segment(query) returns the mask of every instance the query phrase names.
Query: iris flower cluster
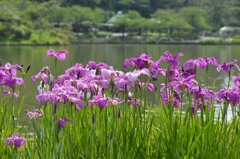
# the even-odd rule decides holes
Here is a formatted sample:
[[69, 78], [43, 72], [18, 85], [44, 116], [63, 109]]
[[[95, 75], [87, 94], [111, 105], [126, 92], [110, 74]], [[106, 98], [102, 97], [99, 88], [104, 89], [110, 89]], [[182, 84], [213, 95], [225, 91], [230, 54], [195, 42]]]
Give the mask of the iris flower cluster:
[[[225, 105], [238, 106], [240, 103], [240, 77], [234, 76], [228, 79], [233, 79], [233, 87], [222, 88], [218, 91], [213, 91], [207, 86], [202, 87], [197, 80], [197, 70], [200, 69], [208, 71], [209, 66], [215, 67], [218, 72], [222, 71], [230, 76], [231, 70], [235, 67], [239, 74], [240, 70], [236, 59], [228, 63], [218, 64], [218, 62], [214, 57], [190, 59], [181, 65], [179, 59], [184, 54], [180, 53], [173, 55], [167, 50], [164, 55], [160, 56], [158, 60], [153, 60], [151, 55], [144, 53], [133, 58], [126, 58], [123, 64], [125, 68], [133, 67], [133, 71], [125, 72], [117, 70], [103, 62], [89, 61], [85, 67], [82, 63], [78, 63], [64, 71], [66, 72], [55, 79], [51, 72], [49, 67], [44, 67], [35, 75], [31, 77], [34, 84], [40, 79], [40, 83], [37, 87], [39, 94], [35, 96], [41, 106], [47, 106], [49, 103], [54, 105], [54, 114], [56, 113], [58, 104], [67, 104], [77, 109], [81, 109], [85, 107], [92, 107], [96, 106], [100, 109], [110, 106], [121, 106], [125, 103], [131, 106], [136, 107], [140, 105], [144, 100], [133, 95], [136, 90], [155, 91], [159, 94], [159, 98], [163, 104], [177, 108], [183, 108], [189, 105], [194, 115], [196, 111], [212, 107], [217, 102]], [[23, 78], [17, 76], [18, 70], [24, 74], [30, 69], [30, 65], [25, 72], [22, 66], [15, 64], [7, 63], [3, 66], [0, 62], [0, 87], [8, 89], [3, 89], [3, 95], [10, 94], [9, 89], [13, 89], [13, 94], [17, 97], [15, 86], [24, 84]], [[19, 133], [15, 133], [5, 141], [8, 146], [13, 145], [20, 148], [27, 140], [21, 137]], [[57, 52], [51, 48], [46, 55], [45, 60], [52, 56], [57, 60], [65, 60], [69, 51], [65, 50]], [[65, 116], [63, 116], [54, 122], [56, 123], [58, 132], [59, 132], [66, 126], [67, 122], [73, 123], [73, 120], [69, 119]], [[27, 111], [27, 114], [30, 119], [44, 118], [43, 111], [36, 109], [33, 111]], [[160, 84], [156, 82], [160, 76], [165, 78]], [[166, 68], [162, 68], [162, 63], [168, 64]], [[120, 119], [121, 115], [119, 108], [118, 116]], [[93, 113], [92, 120], [93, 124], [95, 119]], [[191, 102], [186, 104], [186, 100]]]
[[[8, 62], [4, 65], [3, 66], [1, 62], [0, 65], [0, 87], [4, 88], [3, 89], [2, 95], [4, 96], [7, 95], [13, 95], [17, 98], [19, 93], [17, 92], [16, 87], [24, 84], [23, 76], [29, 71], [30, 67], [29, 65], [26, 71], [24, 71], [23, 65], [13, 64], [10, 63], [12, 62]], [[22, 77], [19, 77], [19, 72], [23, 73], [22, 74]], [[12, 89], [12, 93], [11, 91]]]
[[[126, 102], [133, 106], [137, 106], [141, 103], [142, 99], [135, 98], [132, 92], [137, 89], [139, 90], [144, 89], [151, 91], [158, 91], [163, 103], [176, 108], [183, 108], [187, 97], [191, 98], [191, 105], [193, 112], [203, 108], [211, 108], [215, 102], [228, 102], [229, 105], [235, 106], [239, 105], [240, 89], [240, 77], [234, 76], [234, 88], [222, 88], [219, 92], [215, 92], [207, 87], [200, 86], [197, 80], [197, 70], [200, 69], [208, 71], [209, 66], [216, 67], [217, 72], [222, 70], [227, 73], [234, 67], [236, 67], [238, 72], [240, 71], [236, 60], [229, 63], [218, 64], [218, 62], [214, 57], [191, 59], [181, 65], [179, 59], [184, 54], [180, 53], [173, 55], [167, 51], [162, 57], [161, 55], [157, 61], [153, 60], [151, 55], [145, 53], [136, 57], [125, 59], [123, 66], [126, 68], [133, 67], [134, 71], [125, 72], [117, 70], [103, 62], [99, 62], [89, 61], [85, 68], [82, 63], [77, 63], [73, 66], [67, 69], [64, 74], [59, 76], [55, 80], [52, 74], [49, 67], [45, 67], [36, 75], [32, 76], [32, 80], [35, 84], [37, 79], [40, 79], [40, 84], [38, 87], [39, 93], [36, 97], [40, 104], [43, 105], [50, 103], [56, 106], [60, 103], [64, 104], [69, 103], [77, 109], [83, 108], [87, 106], [91, 107], [96, 106], [102, 109], [111, 105], [120, 105]], [[47, 59], [51, 56], [61, 60], [65, 59], [68, 52], [64, 50], [58, 53], [51, 49], [48, 53], [45, 59]], [[160, 76], [166, 79], [160, 84], [156, 84], [156, 81]], [[58, 120], [58, 122], [63, 123], [61, 122], [71, 121], [65, 117]], [[163, 62], [167, 64], [167, 68], [162, 68], [162, 64]], [[60, 131], [66, 124], [60, 124]], [[143, 83], [141, 76], [145, 76], [145, 80]]]
[[[2, 91], [2, 96], [6, 96], [9, 95], [13, 97], [18, 98], [19, 97], [19, 93], [17, 87], [25, 84], [23, 78], [30, 68], [30, 66], [27, 67], [26, 71], [24, 71], [23, 65], [13, 64], [11, 62], [7, 62], [4, 66], [2, 63], [2, 60], [0, 63], [0, 87]], [[26, 141], [26, 139], [21, 137], [19, 133], [14, 133], [11, 137], [7, 138], [6, 137], [6, 142], [7, 146], [12, 146], [12, 145], [18, 148], [22, 146]], [[19, 72], [21, 72], [22, 76], [20, 78], [19, 76]], [[14, 117], [14, 110], [13, 113], [13, 119]]]

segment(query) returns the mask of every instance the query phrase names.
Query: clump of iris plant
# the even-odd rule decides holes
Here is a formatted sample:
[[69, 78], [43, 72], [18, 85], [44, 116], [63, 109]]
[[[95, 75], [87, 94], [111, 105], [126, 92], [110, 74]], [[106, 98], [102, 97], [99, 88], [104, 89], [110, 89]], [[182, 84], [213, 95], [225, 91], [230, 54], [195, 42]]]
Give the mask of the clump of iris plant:
[[[9, 95], [13, 94], [16, 98], [18, 97], [18, 93], [15, 87], [18, 86], [23, 85], [24, 83], [23, 77], [19, 77], [18, 75], [18, 71], [22, 72], [22, 73], [26, 73], [30, 68], [30, 67], [28, 68], [26, 72], [23, 71], [23, 65], [19, 66], [21, 65], [15, 64], [13, 65], [9, 62], [2, 66], [0, 68], [0, 87], [4, 88], [3, 96], [4, 95]], [[9, 91], [12, 90], [12, 92]]]
[[9, 146], [13, 145], [18, 148], [24, 145], [26, 141], [26, 138], [24, 138], [20, 137], [20, 134], [18, 133], [14, 133], [11, 137], [7, 138], [6, 137], [6, 142], [7, 146]]
[[[12, 98], [11, 107], [12, 107], [11, 111], [12, 115], [12, 121], [14, 128], [15, 126], [15, 113], [13, 103], [13, 97], [18, 98], [19, 96], [19, 92], [18, 87], [24, 85], [24, 77], [29, 70], [31, 65], [28, 66], [25, 72], [24, 67], [24, 65], [12, 64], [11, 62], [7, 62], [4, 66], [1, 61], [0, 64], [0, 85], [2, 96], [6, 96], [10, 95]], [[19, 71], [22, 74], [20, 75], [19, 76]], [[3, 119], [5, 116], [4, 114]]]
[[[71, 103], [71, 105], [75, 105], [77, 109], [84, 108], [86, 105], [91, 107], [95, 105], [101, 108], [116, 104], [116, 99], [119, 101], [125, 101], [120, 98], [115, 98], [122, 94], [127, 94], [131, 92], [134, 92], [135, 88], [140, 90], [147, 89], [151, 91], [156, 91], [159, 86], [156, 86], [150, 82], [156, 80], [160, 76], [164, 76], [166, 80], [160, 89], [163, 101], [163, 103], [169, 102], [173, 102], [175, 107], [178, 107], [180, 101], [182, 107], [184, 98], [190, 95], [193, 97], [193, 103], [197, 103], [200, 108], [201, 105], [208, 106], [215, 99], [215, 93], [207, 88], [203, 88], [198, 85], [196, 75], [197, 69], [206, 69], [206, 73], [210, 65], [217, 67], [217, 71], [224, 70], [224, 72], [228, 72], [234, 66], [239, 68], [235, 60], [229, 63], [226, 63], [219, 65], [217, 60], [213, 57], [191, 59], [187, 61], [181, 66], [179, 59], [184, 54], [180, 53], [173, 55], [167, 50], [164, 55], [159, 57], [157, 61], [153, 60], [151, 55], [144, 53], [133, 58], [129, 58], [124, 61], [124, 67], [128, 68], [133, 65], [134, 71], [125, 72], [116, 70], [112, 67], [102, 62], [98, 63], [93, 61], [88, 62], [86, 67], [78, 63], [66, 70], [64, 74], [59, 76], [54, 82], [51, 89], [45, 85], [49, 84], [49, 81], [53, 81], [53, 77], [47, 68], [42, 69], [38, 74], [32, 77], [33, 82], [35, 82], [37, 78], [41, 78], [43, 83], [40, 89], [39, 93], [36, 97], [42, 106], [43, 105], [48, 102], [56, 105], [59, 103]], [[50, 56], [54, 56], [60, 60], [64, 60], [68, 51], [64, 50], [57, 53], [54, 49], [50, 49], [45, 59], [49, 58]], [[128, 98], [127, 102], [131, 101], [132, 105], [139, 105], [139, 99], [132, 98]], [[161, 68], [161, 62], [165, 61], [168, 64], [167, 69]], [[140, 79], [140, 76], [146, 76], [145, 80], [143, 83]], [[110, 93], [110, 96], [106, 96], [107, 89]], [[210, 102], [202, 102], [205, 100], [209, 100]], [[88, 99], [88, 103], [84, 101]]]
[[[167, 51], [155, 61], [150, 54], [145, 53], [135, 57], [126, 59], [123, 64], [126, 69], [132, 66], [132, 70], [128, 69], [127, 72], [116, 70], [114, 67], [102, 62], [89, 61], [85, 67], [82, 63], [77, 63], [69, 68], [61, 75], [53, 77], [49, 67], [45, 67], [32, 77], [33, 84], [40, 79], [40, 85], [37, 86], [39, 94], [35, 97], [43, 108], [27, 112], [29, 119], [43, 118], [37, 122], [45, 125], [44, 132], [50, 131], [50, 133], [41, 133], [42, 129], [37, 130], [37, 137], [42, 137], [41, 143], [37, 140], [36, 147], [44, 153], [43, 147], [50, 143], [54, 145], [57, 141], [56, 148], [52, 146], [52, 154], [62, 156], [61, 152], [72, 153], [73, 158], [79, 156], [78, 152], [86, 155], [85, 158], [91, 158], [98, 157], [99, 151], [104, 152], [102, 157], [113, 157], [112, 153], [124, 152], [124, 146], [122, 149], [115, 151], [122, 142], [129, 147], [133, 142], [127, 142], [129, 137], [136, 142], [138, 146], [134, 145], [131, 154], [136, 148], [140, 153], [135, 154], [146, 154], [146, 156], [135, 156], [131, 158], [156, 158], [161, 156], [168, 148], [170, 154], [183, 154], [187, 152], [178, 153], [178, 147], [182, 145], [195, 145], [192, 149], [193, 153], [207, 141], [210, 142], [208, 148], [212, 146], [212, 139], [215, 137], [221, 141], [221, 137], [210, 135], [214, 133], [204, 133], [213, 128], [217, 131], [221, 126], [215, 126], [214, 118], [209, 120], [210, 115], [214, 116], [214, 109], [215, 104], [219, 103], [224, 106], [222, 117], [222, 121], [225, 121], [227, 106], [237, 107], [240, 103], [240, 77], [233, 75], [233, 88], [223, 88], [216, 92], [209, 85], [201, 86], [198, 81], [197, 74], [199, 69], [208, 71], [209, 67], [215, 67], [218, 72], [222, 70], [226, 73], [230, 72], [232, 67], [236, 67], [240, 71], [236, 60], [219, 65], [217, 60], [213, 57], [191, 59], [182, 64], [178, 60], [184, 55], [181, 53], [174, 55]], [[20, 82], [16, 78], [15, 70], [21, 69], [20, 66], [7, 64], [1, 67], [0, 76], [0, 82], [1, 86], [12, 88]], [[13, 145], [20, 148], [27, 140], [20, 137], [19, 133], [15, 133], [11, 137], [6, 139], [7, 146]], [[52, 56], [57, 60], [66, 60], [67, 49], [59, 52], [49, 49], [45, 60]], [[84, 146], [85, 148], [70, 149], [61, 147], [63, 143], [68, 147], [71, 145]], [[156, 93], [157, 104], [150, 103], [152, 92]], [[151, 156], [152, 149], [159, 149], [165, 149], [158, 154]], [[74, 120], [74, 125], [70, 131], [65, 131], [65, 127], [72, 125]], [[51, 133], [56, 133], [57, 138], [49, 137]], [[202, 133], [200, 138], [195, 135], [198, 132]], [[171, 143], [167, 149], [164, 143]], [[225, 136], [225, 132], [221, 130], [221, 136]], [[111, 150], [109, 154], [104, 154], [107, 150]], [[194, 128], [193, 135], [189, 129]], [[213, 114], [207, 111], [213, 109]], [[42, 110], [47, 114], [44, 117]], [[161, 64], [165, 62], [166, 68]], [[149, 148], [145, 152], [145, 146]], [[7, 95], [7, 91], [2, 92]], [[211, 120], [211, 125], [207, 122]], [[183, 148], [188, 151], [188, 147]], [[81, 134], [77, 133], [80, 129]], [[173, 157], [166, 156], [169, 158], [177, 158]], [[76, 138], [74, 135], [80, 135]], [[198, 118], [199, 112], [201, 116]]]

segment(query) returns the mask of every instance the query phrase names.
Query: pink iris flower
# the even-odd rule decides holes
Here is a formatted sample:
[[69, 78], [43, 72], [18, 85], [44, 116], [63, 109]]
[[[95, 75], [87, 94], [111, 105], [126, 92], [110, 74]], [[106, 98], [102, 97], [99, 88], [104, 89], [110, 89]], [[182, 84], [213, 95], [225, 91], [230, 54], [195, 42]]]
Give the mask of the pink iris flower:
[[43, 115], [40, 110], [36, 109], [33, 111], [28, 111], [27, 109], [27, 114], [30, 119], [33, 119], [42, 117]]
[[49, 57], [53, 56], [60, 60], [62, 60], [62, 61], [66, 59], [66, 54], [68, 54], [68, 51], [67, 50], [63, 50], [59, 52], [57, 52], [53, 49], [49, 49], [45, 58], [45, 62]]

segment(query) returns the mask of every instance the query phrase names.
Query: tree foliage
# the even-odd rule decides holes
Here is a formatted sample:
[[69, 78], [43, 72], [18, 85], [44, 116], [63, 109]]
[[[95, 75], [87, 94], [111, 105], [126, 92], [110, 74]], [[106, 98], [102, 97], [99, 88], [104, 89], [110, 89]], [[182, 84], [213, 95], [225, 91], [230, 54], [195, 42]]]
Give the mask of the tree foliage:
[[124, 15], [122, 18], [118, 19], [114, 26], [116, 28], [123, 31], [134, 31], [140, 33], [146, 29], [163, 33], [171, 32], [170, 34], [181, 33], [190, 33], [196, 35], [202, 31], [218, 31], [221, 26], [240, 26], [240, 0], [2, 0], [0, 3], [0, 42], [11, 41], [16, 41], [18, 42], [30, 40], [33, 36], [36, 40], [37, 34], [41, 34], [43, 29], [50, 33], [44, 33], [43, 35], [51, 36], [52, 39], [62, 37], [68, 37], [63, 39], [73, 39], [73, 32], [87, 32], [99, 27], [119, 11], [123, 11]]
[[198, 7], [187, 7], [182, 9], [181, 10], [181, 17], [182, 17], [192, 26], [195, 31], [197, 31], [210, 30], [211, 28], [211, 27], [208, 23], [206, 17], [207, 16], [204, 10]]

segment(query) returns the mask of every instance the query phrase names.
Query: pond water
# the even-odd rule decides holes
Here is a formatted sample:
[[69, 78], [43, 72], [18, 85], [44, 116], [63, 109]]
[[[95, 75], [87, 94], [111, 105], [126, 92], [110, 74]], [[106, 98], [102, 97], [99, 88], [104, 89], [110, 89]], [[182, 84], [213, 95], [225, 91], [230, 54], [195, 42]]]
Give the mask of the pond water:
[[[88, 61], [104, 62], [110, 65], [119, 70], [123, 70], [123, 63], [125, 58], [134, 57], [143, 53], [147, 53], [153, 56], [153, 60], [157, 60], [166, 50], [174, 54], [181, 52], [185, 55], [179, 59], [183, 64], [183, 62], [192, 58], [209, 57], [213, 56], [217, 59], [219, 63], [228, 62], [232, 61], [234, 59], [240, 60], [240, 46], [234, 45], [174, 45], [170, 44], [168, 45], [164, 45], [120, 44], [80, 44], [78, 45], [56, 46], [0, 46], [0, 57], [3, 61], [3, 63], [10, 61], [13, 63], [22, 64], [26, 67], [31, 64], [31, 68], [25, 78], [25, 86], [20, 93], [25, 95], [24, 109], [30, 109], [32, 110], [35, 106], [39, 105], [35, 97], [37, 93], [36, 85], [33, 84], [31, 80], [31, 76], [37, 74], [40, 69], [44, 66], [50, 66], [54, 70], [54, 59], [50, 58], [46, 61], [44, 61], [44, 56], [45, 58], [48, 49], [54, 49], [58, 51], [63, 50], [68, 50], [69, 52], [65, 61], [58, 61], [58, 73], [60, 74], [64, 73], [65, 69], [77, 63], [81, 63], [85, 66]], [[208, 76], [210, 85], [215, 79], [215, 85], [216, 89], [227, 85], [228, 80], [228, 76], [223, 73], [219, 73], [218, 74], [214, 67], [210, 68]], [[205, 73], [200, 71], [199, 81], [204, 83], [206, 77]], [[239, 75], [236, 70], [232, 74]]]

